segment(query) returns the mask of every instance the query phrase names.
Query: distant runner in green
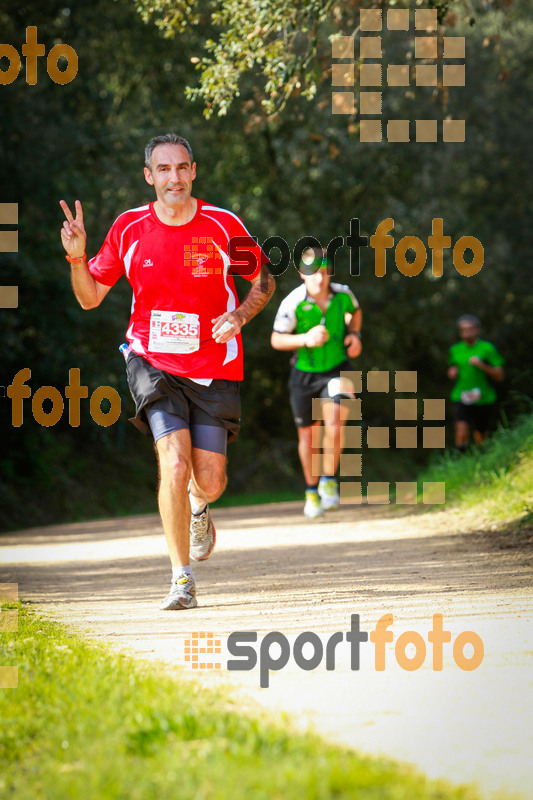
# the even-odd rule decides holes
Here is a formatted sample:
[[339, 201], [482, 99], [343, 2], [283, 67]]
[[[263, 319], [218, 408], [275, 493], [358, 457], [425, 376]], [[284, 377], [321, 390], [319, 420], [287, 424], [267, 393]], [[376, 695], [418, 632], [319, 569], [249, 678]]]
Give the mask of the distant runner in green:
[[458, 450], [464, 451], [468, 443], [471, 431], [474, 441], [479, 445], [487, 436], [493, 420], [495, 404], [497, 399], [496, 391], [489, 380], [502, 381], [504, 377], [503, 365], [506, 361], [492, 344], [480, 338], [481, 324], [476, 316], [467, 314], [460, 317], [457, 321], [458, 330], [462, 341], [452, 346], [449, 352], [448, 378], [455, 381], [451, 396], [455, 421], [455, 443]]
[[[325, 510], [337, 507], [341, 501], [335, 476], [343, 444], [343, 428], [349, 412], [348, 408], [340, 403], [341, 399], [355, 397], [353, 383], [345, 376], [341, 377], [341, 372], [354, 369], [347, 357], [356, 358], [362, 350], [361, 333], [362, 313], [357, 300], [348, 286], [330, 281], [332, 269], [321, 248], [310, 248], [303, 253], [299, 270], [304, 283], [296, 288], [282, 301], [275, 319], [271, 342], [274, 349], [285, 351], [295, 351], [289, 381], [290, 402], [298, 434], [298, 450], [306, 484], [304, 515], [309, 518], [321, 516]], [[316, 474], [317, 468], [313, 464], [313, 455], [318, 456], [321, 420], [313, 420], [313, 398], [332, 400], [322, 404], [322, 417], [324, 425], [322, 475]]]

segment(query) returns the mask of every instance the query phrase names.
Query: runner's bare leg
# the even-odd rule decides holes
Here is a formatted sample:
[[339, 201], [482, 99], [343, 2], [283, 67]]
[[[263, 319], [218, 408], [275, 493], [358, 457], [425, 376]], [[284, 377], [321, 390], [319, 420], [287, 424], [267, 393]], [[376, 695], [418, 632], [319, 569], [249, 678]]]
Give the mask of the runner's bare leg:
[[180, 429], [160, 438], [156, 443], [159, 465], [159, 483], [158, 500], [160, 513], [172, 566], [184, 566], [189, 564], [189, 544], [190, 506], [188, 494], [188, 486], [191, 474], [191, 444], [189, 429]]
[[348, 406], [329, 402], [322, 405], [322, 410], [324, 425], [324, 435], [322, 444], [323, 454], [323, 474], [332, 476], [336, 474], [340, 456], [344, 445], [344, 425], [349, 413]]
[[306, 484], [311, 486], [317, 483], [320, 476], [313, 474], [312, 461], [313, 454], [319, 454], [321, 449], [312, 447], [312, 436], [313, 428], [320, 426], [320, 420], [310, 426], [302, 427], [297, 427], [298, 437], [298, 451]]
[[215, 500], [223, 494], [227, 483], [226, 468], [226, 458], [224, 454], [217, 453], [194, 447], [192, 453], [191, 499], [199, 508]]
[[461, 421], [457, 421], [455, 427], [455, 443], [456, 447], [464, 447], [468, 444], [469, 438], [469, 427], [467, 422]]

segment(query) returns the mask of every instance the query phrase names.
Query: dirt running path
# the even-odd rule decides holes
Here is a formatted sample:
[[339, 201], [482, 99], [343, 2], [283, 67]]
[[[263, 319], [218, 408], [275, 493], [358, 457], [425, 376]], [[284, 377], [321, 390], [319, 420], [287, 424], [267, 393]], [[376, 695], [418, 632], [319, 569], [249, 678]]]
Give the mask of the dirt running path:
[[[431, 777], [444, 776], [455, 782], [477, 782], [486, 797], [502, 789], [533, 798], [531, 722], [531, 545], [476, 527], [476, 518], [448, 511], [429, 515], [395, 514], [382, 507], [343, 508], [317, 523], [304, 520], [299, 502], [216, 511], [218, 544], [212, 559], [195, 567], [200, 607], [192, 612], [160, 612], [157, 605], [168, 588], [169, 568], [159, 520], [155, 515], [30, 530], [0, 537], [0, 582], [17, 581], [21, 597], [37, 603], [44, 612], [98, 638], [145, 657], [162, 659], [209, 684], [228, 682], [249, 709], [255, 702], [272, 710], [284, 710], [300, 725], [312, 725], [324, 736], [372, 754], [381, 753], [416, 764]], [[380, 616], [392, 612], [394, 643], [387, 646], [385, 672], [374, 670], [374, 644], [362, 644], [360, 671], [350, 670], [350, 648], [346, 641], [337, 646], [335, 671], [326, 671], [324, 660], [314, 671], [302, 671], [291, 658], [284, 670], [270, 673], [270, 687], [259, 689], [259, 671], [227, 671], [226, 637], [233, 631], [258, 631], [257, 652], [264, 634], [280, 630], [292, 646], [297, 633], [314, 630], [325, 642], [334, 631], [348, 632], [351, 614], [360, 614], [362, 630], [372, 631]], [[434, 613], [441, 613], [453, 639], [464, 630], [474, 630], [484, 642], [485, 656], [480, 668], [469, 672], [459, 669], [452, 658], [452, 645], [445, 645], [444, 670], [435, 673], [427, 637]], [[221, 670], [192, 670], [184, 660], [184, 644], [194, 632], [212, 632], [222, 641]], [[408, 672], [397, 666], [394, 647], [399, 634], [406, 630], [418, 631], [426, 641], [427, 657], [420, 670]]]

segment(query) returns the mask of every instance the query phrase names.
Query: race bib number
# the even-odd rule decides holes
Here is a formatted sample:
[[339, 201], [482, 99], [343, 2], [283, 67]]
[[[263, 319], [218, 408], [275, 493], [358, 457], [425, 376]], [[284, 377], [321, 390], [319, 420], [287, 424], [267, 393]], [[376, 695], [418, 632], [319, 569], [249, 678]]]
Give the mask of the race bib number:
[[481, 391], [478, 387], [473, 389], [461, 392], [461, 402], [466, 405], [472, 405], [478, 402], [481, 397]]
[[183, 354], [198, 351], [200, 343], [200, 333], [199, 316], [195, 314], [180, 312], [152, 310], [150, 321], [149, 350], [158, 353]]

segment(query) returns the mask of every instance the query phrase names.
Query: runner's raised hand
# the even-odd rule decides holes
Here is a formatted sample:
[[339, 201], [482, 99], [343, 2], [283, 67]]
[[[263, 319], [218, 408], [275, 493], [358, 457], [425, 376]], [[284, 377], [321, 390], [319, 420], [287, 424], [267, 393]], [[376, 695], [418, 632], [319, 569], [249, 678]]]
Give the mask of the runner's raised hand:
[[344, 340], [344, 344], [347, 349], [347, 355], [351, 358], [355, 358], [359, 356], [362, 350], [362, 344], [360, 338], [355, 331], [351, 331], [346, 335]]
[[75, 202], [76, 217], [74, 218], [67, 203], [61, 199], [60, 205], [65, 215], [66, 219], [61, 230], [61, 237], [62, 243], [68, 255], [74, 258], [80, 258], [85, 254], [86, 244], [86, 234], [83, 221], [83, 214], [81, 202], [77, 199]]
[[319, 324], [308, 330], [305, 334], [305, 346], [311, 348], [323, 346], [329, 339], [329, 333], [325, 325]]

